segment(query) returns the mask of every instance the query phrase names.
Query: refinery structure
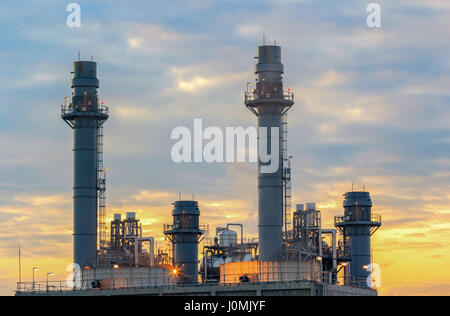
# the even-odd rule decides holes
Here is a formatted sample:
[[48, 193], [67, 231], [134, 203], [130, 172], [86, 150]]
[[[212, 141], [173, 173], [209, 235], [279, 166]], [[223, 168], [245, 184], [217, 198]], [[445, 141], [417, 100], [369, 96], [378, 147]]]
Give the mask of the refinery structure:
[[[239, 223], [225, 223], [216, 229], [214, 238], [205, 238], [212, 234], [208, 226], [201, 224], [201, 206], [197, 201], [179, 200], [172, 204], [172, 221], [161, 228], [171, 246], [169, 251], [157, 247], [153, 236], [144, 236], [140, 220], [135, 213], [114, 214], [111, 222], [106, 224], [106, 171], [103, 165], [103, 126], [109, 116], [108, 109], [98, 97], [97, 63], [90, 61], [75, 61], [72, 84], [73, 92], [62, 107], [62, 118], [74, 132], [73, 245], [74, 271], [72, 280], [65, 282], [19, 282], [15, 295], [259, 295], [377, 295], [370, 276], [372, 259], [371, 237], [381, 225], [381, 216], [372, 213], [372, 202], [369, 192], [355, 191], [345, 193], [342, 215], [335, 217], [334, 228], [322, 228], [320, 211], [315, 203], [307, 203], [291, 206], [291, 169], [287, 146], [287, 115], [294, 103], [294, 93], [283, 88], [284, 69], [281, 59], [281, 47], [274, 45], [265, 45], [258, 48], [255, 88], [245, 93], [245, 106], [257, 117], [258, 127], [267, 127], [267, 135], [261, 135], [270, 145], [273, 137], [278, 138], [280, 162], [277, 170], [269, 173], [261, 171], [265, 164], [258, 158], [258, 239], [245, 236], [245, 227]], [[280, 133], [272, 133], [274, 126]]]

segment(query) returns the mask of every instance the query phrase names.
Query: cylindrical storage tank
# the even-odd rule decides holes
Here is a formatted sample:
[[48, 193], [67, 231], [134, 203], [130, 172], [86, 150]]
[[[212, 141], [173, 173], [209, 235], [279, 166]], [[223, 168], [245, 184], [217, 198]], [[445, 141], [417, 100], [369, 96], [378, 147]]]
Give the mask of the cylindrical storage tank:
[[126, 215], [127, 220], [135, 219], [136, 217], [136, 213], [134, 212], [127, 212]]
[[296, 210], [302, 212], [300, 211], [304, 211], [304, 204], [297, 204], [296, 206]]
[[316, 210], [316, 203], [312, 202], [313, 203], [306, 203], [306, 210], [310, 211], [311, 210]]
[[238, 236], [237, 232], [236, 232], [232, 230], [225, 230], [227, 229], [220, 231], [218, 237], [219, 235], [219, 246], [222, 247], [227, 247], [236, 246], [237, 244], [237, 240]]
[[220, 232], [226, 229], [225, 227], [216, 227], [216, 236], [218, 236]]

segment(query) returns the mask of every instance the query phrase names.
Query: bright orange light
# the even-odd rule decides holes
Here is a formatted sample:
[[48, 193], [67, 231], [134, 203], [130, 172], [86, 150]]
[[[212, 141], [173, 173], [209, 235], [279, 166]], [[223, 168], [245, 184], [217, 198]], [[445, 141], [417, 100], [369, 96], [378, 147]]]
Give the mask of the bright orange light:
[[118, 266], [117, 264], [113, 266], [114, 269], [118, 269], [119, 268], [119, 264]]
[[172, 273], [173, 271], [173, 274], [177, 274], [178, 273], [177, 269], [173, 269]]
[[83, 269], [88, 270], [92, 269], [88, 266], [87, 266]]

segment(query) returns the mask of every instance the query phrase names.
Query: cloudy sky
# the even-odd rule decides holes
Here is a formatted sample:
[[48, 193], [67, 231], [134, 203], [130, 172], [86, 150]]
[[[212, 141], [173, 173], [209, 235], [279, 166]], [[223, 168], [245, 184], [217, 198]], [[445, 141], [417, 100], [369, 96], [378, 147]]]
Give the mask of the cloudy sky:
[[383, 226], [373, 239], [374, 260], [382, 269], [382, 294], [450, 294], [450, 88], [450, 4], [448, 0], [377, 0], [382, 9], [382, 29], [369, 29], [366, 24], [366, 6], [372, 1], [290, 0], [93, 1], [78, 0], [82, 10], [81, 28], [68, 28], [66, 22], [68, 1], [52, 0], [33, 1], [15, 0], [0, 3], [0, 294], [12, 294], [18, 277], [17, 248], [20, 241], [23, 249], [23, 280], [31, 280], [32, 267], [40, 267], [36, 277], [44, 280], [46, 272], [55, 272], [58, 280], [67, 278], [66, 266], [71, 262], [72, 188], [72, 132], [60, 117], [60, 105], [70, 93], [71, 66], [79, 51], [83, 60], [93, 58], [99, 63], [100, 95], [112, 112], [105, 126], [105, 163], [108, 167], [108, 213], [136, 211], [144, 224], [145, 234], [158, 237], [158, 245], [165, 246], [161, 225], [170, 221], [170, 203], [178, 198], [179, 191], [188, 199], [194, 194], [200, 202], [203, 222], [210, 224], [210, 228], [229, 222], [243, 222], [248, 235], [256, 235], [256, 166], [252, 164], [174, 164], [171, 159], [171, 130], [178, 126], [193, 127], [193, 118], [202, 118], [205, 126], [255, 126], [257, 119], [243, 106], [243, 92], [248, 81], [253, 80], [254, 57], [264, 35], [268, 44], [276, 41], [282, 46], [286, 85], [295, 93], [296, 103], [289, 115], [289, 149], [293, 157], [293, 204], [316, 201], [322, 211], [324, 226], [331, 227], [333, 216], [342, 212], [342, 194], [350, 189], [353, 181], [357, 190], [364, 185], [372, 194], [376, 212], [383, 216]]

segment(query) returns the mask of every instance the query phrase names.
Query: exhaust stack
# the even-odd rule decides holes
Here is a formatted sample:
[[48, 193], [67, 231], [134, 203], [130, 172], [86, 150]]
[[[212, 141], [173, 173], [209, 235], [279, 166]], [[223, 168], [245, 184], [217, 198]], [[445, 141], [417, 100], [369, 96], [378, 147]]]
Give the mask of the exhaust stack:
[[74, 213], [73, 242], [74, 262], [83, 268], [96, 263], [97, 245], [97, 219], [99, 182], [97, 168], [97, 159], [98, 147], [97, 138], [99, 130], [108, 118], [108, 108], [99, 104], [97, 93], [99, 82], [97, 78], [97, 63], [90, 61], [76, 61], [74, 67], [72, 85], [73, 91], [72, 98], [62, 106], [62, 118], [74, 131], [74, 188], [73, 205]]
[[[278, 169], [271, 173], [264, 173], [261, 168], [269, 164], [261, 161], [260, 152], [258, 160], [258, 197], [259, 261], [273, 261], [277, 259], [282, 245], [283, 205], [283, 162], [286, 157], [282, 157], [282, 135], [281, 130], [283, 117], [294, 104], [294, 95], [289, 91], [284, 91], [282, 77], [285, 68], [281, 62], [281, 46], [259, 46], [258, 51], [258, 61], [255, 71], [257, 78], [256, 88], [251, 91], [247, 91], [245, 97], [245, 105], [258, 117], [259, 145], [266, 143], [269, 152], [279, 151]], [[278, 138], [279, 148], [270, 148], [273, 136]], [[271, 128], [278, 128], [278, 135], [272, 135]], [[261, 128], [266, 129], [267, 137], [261, 134]]]

